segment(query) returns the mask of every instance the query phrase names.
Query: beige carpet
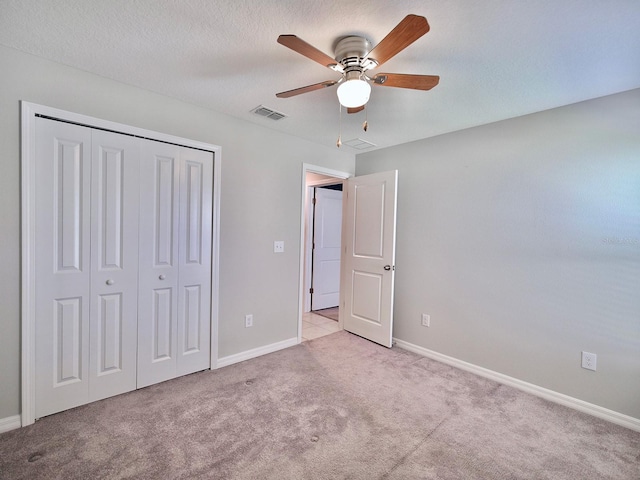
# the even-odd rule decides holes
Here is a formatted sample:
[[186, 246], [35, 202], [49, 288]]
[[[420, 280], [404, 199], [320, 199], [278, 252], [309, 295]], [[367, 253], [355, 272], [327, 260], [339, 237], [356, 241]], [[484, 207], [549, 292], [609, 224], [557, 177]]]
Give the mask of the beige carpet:
[[623, 479], [640, 479], [640, 434], [399, 349], [388, 350], [345, 332], [340, 332], [265, 356], [210, 372], [202, 372], [44, 418], [32, 426], [0, 435], [0, 477], [4, 479], [300, 479]]

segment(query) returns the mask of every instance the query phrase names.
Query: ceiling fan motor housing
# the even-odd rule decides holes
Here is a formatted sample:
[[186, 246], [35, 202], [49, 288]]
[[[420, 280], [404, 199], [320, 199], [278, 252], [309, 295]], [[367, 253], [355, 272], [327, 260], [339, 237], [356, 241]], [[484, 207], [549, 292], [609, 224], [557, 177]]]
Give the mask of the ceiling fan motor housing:
[[358, 36], [349, 36], [340, 40], [336, 46], [335, 51], [335, 59], [343, 66], [345, 75], [345, 80], [349, 80], [355, 78], [360, 78], [363, 73], [368, 70], [378, 65], [374, 60], [365, 57], [371, 50], [371, 44], [366, 38]]

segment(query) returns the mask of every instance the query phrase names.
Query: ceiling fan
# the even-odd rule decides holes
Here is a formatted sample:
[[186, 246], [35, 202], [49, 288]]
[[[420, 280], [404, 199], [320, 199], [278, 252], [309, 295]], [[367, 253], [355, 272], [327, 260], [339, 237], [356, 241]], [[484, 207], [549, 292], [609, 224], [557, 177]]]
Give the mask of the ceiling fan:
[[286, 98], [321, 89], [338, 85], [337, 93], [340, 104], [347, 108], [348, 113], [355, 113], [364, 109], [371, 93], [371, 85], [405, 88], [421, 90], [429, 90], [438, 84], [440, 76], [385, 73], [380, 73], [370, 76], [366, 72], [383, 64], [429, 31], [430, 27], [425, 17], [414, 15], [408, 15], [379, 43], [372, 49], [371, 44], [366, 38], [359, 36], [348, 36], [341, 39], [336, 45], [334, 59], [294, 35], [279, 35], [277, 42], [343, 75], [339, 80], [329, 80], [275, 94], [279, 98]]

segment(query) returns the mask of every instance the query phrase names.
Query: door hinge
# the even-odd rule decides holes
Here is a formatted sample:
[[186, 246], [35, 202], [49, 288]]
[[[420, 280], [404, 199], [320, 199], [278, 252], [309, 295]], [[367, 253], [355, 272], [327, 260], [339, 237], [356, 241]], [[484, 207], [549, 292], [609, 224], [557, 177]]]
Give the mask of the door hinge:
[[312, 204], [315, 205], [316, 204], [316, 200], [315, 196], [312, 200]]
[[314, 289], [312, 288], [310, 288], [309, 291], [310, 294], [313, 294], [314, 293]]

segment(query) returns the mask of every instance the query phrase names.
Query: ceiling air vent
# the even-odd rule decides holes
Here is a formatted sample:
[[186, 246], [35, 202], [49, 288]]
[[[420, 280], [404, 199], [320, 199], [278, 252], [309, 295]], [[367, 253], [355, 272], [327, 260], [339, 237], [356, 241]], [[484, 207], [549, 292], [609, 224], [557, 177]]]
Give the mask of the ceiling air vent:
[[288, 116], [280, 112], [273, 110], [262, 105], [261, 105], [252, 110], [252, 112], [260, 116], [272, 119], [273, 120], [279, 120]]
[[364, 150], [370, 148], [377, 146], [376, 145], [365, 140], [359, 138], [355, 138], [355, 139], [348, 140], [344, 142], [343, 143], [343, 144], [359, 150]]

